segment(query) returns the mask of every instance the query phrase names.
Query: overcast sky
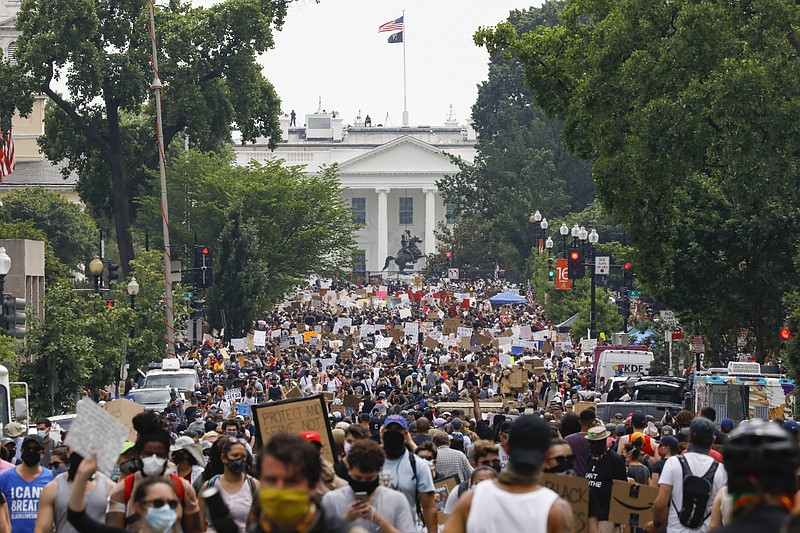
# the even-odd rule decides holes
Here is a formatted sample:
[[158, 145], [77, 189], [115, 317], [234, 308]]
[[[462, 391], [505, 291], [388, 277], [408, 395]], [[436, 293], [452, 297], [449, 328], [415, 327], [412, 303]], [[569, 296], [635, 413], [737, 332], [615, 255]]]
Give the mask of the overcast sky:
[[403, 44], [390, 44], [386, 41], [391, 33], [377, 33], [378, 26], [401, 16], [405, 9], [407, 86], [409, 125], [442, 125], [451, 103], [457, 119], [462, 123], [468, 119], [477, 95], [477, 85], [487, 77], [488, 53], [473, 44], [472, 35], [479, 26], [492, 26], [507, 18], [510, 10], [542, 5], [540, 0], [322, 0], [299, 0], [291, 5], [283, 30], [276, 33], [276, 46], [261, 59], [266, 77], [274, 84], [281, 99], [284, 113], [295, 109], [300, 125], [306, 112], [316, 112], [320, 96], [324, 110], [337, 110], [347, 124], [351, 124], [359, 110], [371, 116], [373, 124], [384, 123], [387, 113], [392, 125], [402, 125], [403, 97]]

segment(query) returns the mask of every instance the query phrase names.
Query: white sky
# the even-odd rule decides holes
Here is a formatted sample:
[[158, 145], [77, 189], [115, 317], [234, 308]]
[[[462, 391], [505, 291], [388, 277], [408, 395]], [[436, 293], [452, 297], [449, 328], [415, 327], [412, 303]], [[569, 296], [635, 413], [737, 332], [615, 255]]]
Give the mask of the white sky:
[[[472, 35], [479, 26], [492, 26], [506, 19], [510, 10], [542, 5], [540, 0], [320, 0], [299, 0], [291, 4], [283, 29], [275, 34], [275, 47], [261, 59], [266, 77], [274, 84], [282, 102], [282, 110], [287, 113], [294, 108], [300, 125], [306, 112], [316, 112], [320, 96], [323, 109], [338, 111], [346, 124], [352, 124], [358, 111], [371, 116], [373, 124], [383, 123], [388, 112], [392, 126], [402, 125], [403, 97], [403, 44], [388, 44], [389, 32], [377, 33], [377, 26], [399, 17], [405, 8], [406, 40], [407, 92], [410, 125], [442, 125], [451, 103], [457, 119], [463, 124], [468, 118], [477, 96], [477, 84], [486, 79], [488, 68], [488, 53], [473, 44]], [[195, 0], [199, 4], [208, 4], [214, 0]]]

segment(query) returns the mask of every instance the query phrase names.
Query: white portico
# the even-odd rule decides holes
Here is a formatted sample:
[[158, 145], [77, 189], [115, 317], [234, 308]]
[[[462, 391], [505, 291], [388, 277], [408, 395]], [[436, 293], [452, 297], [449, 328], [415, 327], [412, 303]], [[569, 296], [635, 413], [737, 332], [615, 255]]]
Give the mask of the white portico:
[[[341, 127], [340, 119], [332, 118], [331, 137], [306, 139], [306, 128], [289, 128], [284, 124], [285, 140], [271, 153], [265, 145], [237, 146], [237, 162], [245, 164], [252, 159], [259, 161], [277, 158], [282, 159], [289, 165], [304, 164], [308, 172], [316, 172], [322, 164], [338, 163], [343, 198], [352, 208], [354, 221], [363, 224], [357, 235], [358, 253], [354, 259], [354, 271], [377, 272], [382, 269], [387, 256], [395, 256], [401, 245], [401, 237], [406, 230], [422, 239], [420, 250], [426, 254], [435, 253], [437, 245], [434, 230], [440, 222], [454, 223], [454, 219], [448, 216], [448, 209], [437, 189], [437, 181], [458, 171], [458, 167], [452, 163], [448, 154], [457, 155], [471, 162], [475, 154], [475, 140], [468, 130], [453, 122], [446, 123], [445, 127], [388, 128], [384, 127]], [[305, 119], [318, 126], [321, 113]], [[424, 259], [414, 267], [418, 271], [424, 264]], [[341, 136], [339, 141], [332, 135], [339, 132]], [[388, 270], [397, 271], [393, 263]], [[314, 136], [320, 135], [315, 127]]]

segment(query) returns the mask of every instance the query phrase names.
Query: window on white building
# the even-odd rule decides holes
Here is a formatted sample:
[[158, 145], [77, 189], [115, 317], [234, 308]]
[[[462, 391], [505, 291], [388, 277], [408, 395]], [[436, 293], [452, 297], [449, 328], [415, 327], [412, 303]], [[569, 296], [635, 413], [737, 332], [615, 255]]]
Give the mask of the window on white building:
[[454, 224], [458, 222], [457, 208], [457, 204], [454, 202], [445, 202], [446, 212], [445, 216], [446, 220], [446, 224], [450, 225]]
[[352, 267], [353, 273], [362, 276], [364, 276], [366, 272], [366, 258], [365, 251], [360, 250], [353, 253], [353, 265]]
[[366, 224], [366, 198], [360, 197], [355, 197], [351, 199], [352, 219], [354, 223], [359, 224]]
[[409, 197], [399, 197], [399, 225], [413, 225], [413, 198]]
[[6, 53], [5, 58], [11, 65], [16, 65], [17, 61], [16, 57], [17, 49], [17, 45], [16, 41], [12, 41], [8, 46]]

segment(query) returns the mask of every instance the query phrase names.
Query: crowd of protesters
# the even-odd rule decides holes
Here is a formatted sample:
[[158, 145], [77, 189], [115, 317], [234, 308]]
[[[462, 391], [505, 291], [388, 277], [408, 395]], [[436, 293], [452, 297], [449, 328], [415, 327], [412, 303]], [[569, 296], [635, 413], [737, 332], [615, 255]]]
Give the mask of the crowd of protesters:
[[[18, 423], [7, 424], [0, 460], [0, 533], [67, 531], [298, 532], [559, 532], [575, 531], [572, 506], [544, 485], [543, 474], [587, 479], [590, 511], [583, 530], [602, 533], [636, 529], [610, 521], [611, 493], [614, 480], [658, 487], [652, 521], [638, 526], [645, 531], [779, 531], [792, 525], [798, 465], [797, 425], [749, 421], [735, 429], [728, 418], [716, 429], [714, 409], [667, 413], [659, 420], [621, 406], [609, 421], [599, 420], [593, 407], [574, 412], [579, 400], [599, 400], [590, 366], [572, 353], [570, 339], [522, 339], [516, 360], [541, 360], [521, 388], [506, 393], [509, 366], [499, 345], [484, 339], [547, 330], [550, 325], [535, 302], [499, 308], [488, 305], [485, 298], [501, 289], [500, 282], [478, 282], [473, 285], [416, 291], [404, 284], [387, 284], [379, 306], [373, 294], [340, 289], [335, 303], [318, 288], [298, 292], [253, 328], [265, 332], [265, 345], [238, 351], [213, 339], [194, 350], [182, 348], [182, 357], [195, 362], [199, 385], [184, 396], [175, 391], [163, 412], [146, 411], [133, 419], [138, 438], [124, 445], [110, 477], [98, 472], [95, 457], [81, 457], [51, 439], [52, 424], [44, 418], [36, 435], [26, 435]], [[250, 410], [254, 405], [326, 393], [335, 462], [321, 455], [328, 434], [311, 431], [278, 435], [261, 443]], [[455, 342], [442, 331], [448, 317], [473, 330], [469, 342]], [[388, 330], [412, 320], [420, 325], [417, 336], [389, 335]], [[516, 407], [483, 407], [499, 396], [513, 401]], [[690, 484], [689, 477], [707, 483], [707, 494]], [[436, 484], [453, 479], [446, 492]]]

